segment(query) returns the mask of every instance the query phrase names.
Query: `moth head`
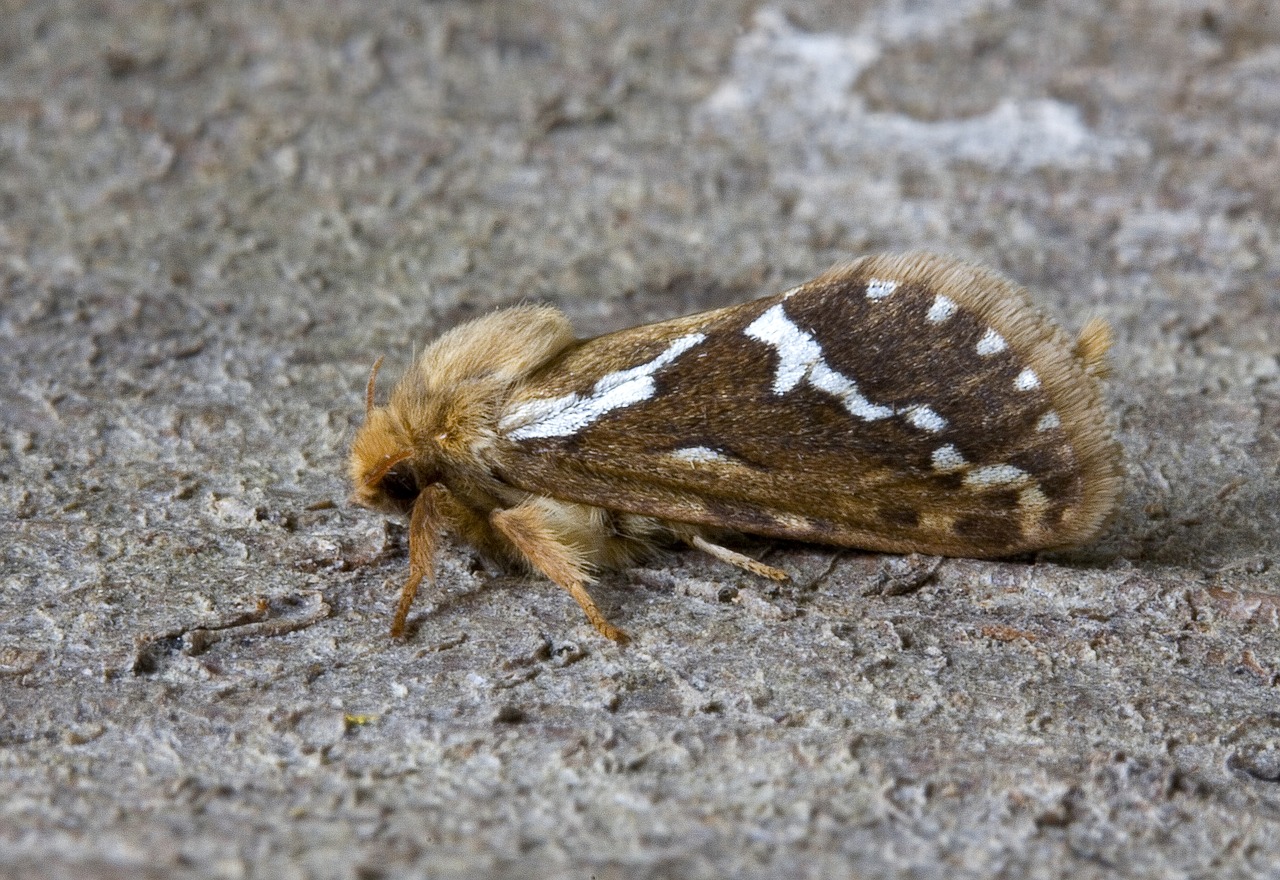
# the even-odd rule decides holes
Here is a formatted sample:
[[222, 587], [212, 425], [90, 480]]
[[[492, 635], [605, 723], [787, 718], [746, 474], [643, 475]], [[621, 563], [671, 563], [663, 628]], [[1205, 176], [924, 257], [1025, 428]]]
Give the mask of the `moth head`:
[[401, 444], [393, 431], [388, 431], [385, 418], [375, 418], [367, 421], [357, 434], [350, 456], [349, 471], [353, 487], [350, 501], [361, 506], [386, 512], [408, 512], [424, 485], [414, 465], [414, 452], [413, 447]]
[[366, 417], [353, 442], [349, 465], [349, 472], [354, 488], [350, 499], [352, 503], [386, 512], [408, 513], [421, 491], [439, 479], [431, 462], [424, 457], [394, 403], [384, 407], [374, 407], [374, 384], [381, 361], [380, 357], [372, 369], [366, 393]]

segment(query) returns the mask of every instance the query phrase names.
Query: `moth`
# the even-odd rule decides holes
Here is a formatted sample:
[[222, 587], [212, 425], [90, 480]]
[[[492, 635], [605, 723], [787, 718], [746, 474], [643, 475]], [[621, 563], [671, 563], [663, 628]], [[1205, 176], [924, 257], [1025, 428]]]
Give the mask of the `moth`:
[[785, 580], [786, 573], [717, 543], [737, 533], [886, 552], [968, 557], [1000, 557], [1083, 544], [1098, 535], [1115, 507], [1122, 477], [1119, 451], [1109, 426], [1100, 388], [1112, 335], [1104, 321], [1090, 321], [1074, 341], [1036, 309], [1024, 290], [988, 269], [949, 257], [911, 254], [864, 257], [772, 297], [580, 340], [561, 311], [549, 306], [523, 305], [490, 314], [447, 331], [426, 349], [381, 406], [375, 404], [376, 363], [367, 384], [365, 421], [354, 438], [349, 467], [356, 504], [409, 517], [409, 571], [390, 632], [400, 638], [421, 581], [432, 579], [439, 538], [446, 530], [498, 564], [541, 573], [570, 593], [599, 633], [620, 643], [628, 637], [606, 618], [587, 591], [597, 571], [631, 565], [660, 543], [683, 542], [758, 575]]

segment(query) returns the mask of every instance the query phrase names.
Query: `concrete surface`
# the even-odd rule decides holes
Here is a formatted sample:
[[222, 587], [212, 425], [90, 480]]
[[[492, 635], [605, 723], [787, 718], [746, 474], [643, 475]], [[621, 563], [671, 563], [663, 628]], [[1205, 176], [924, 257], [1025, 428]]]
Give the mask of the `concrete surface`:
[[[411, 2], [6, 2], [0, 5], [0, 487], [0, 874], [13, 877], [1028, 877], [1280, 877], [1280, 366], [1280, 8], [1268, 1], [1001, 2]], [[1117, 327], [1112, 401], [1130, 472], [1125, 505], [1103, 541], [1071, 555], [1003, 562], [903, 559], [756, 542], [746, 547], [796, 576], [777, 588], [684, 551], [605, 579], [595, 596], [637, 643], [622, 651], [595, 636], [574, 604], [548, 583], [486, 575], [461, 546], [444, 553], [438, 593], [419, 602], [407, 645], [385, 636], [406, 562], [404, 526], [345, 506], [344, 459], [372, 359], [386, 353], [391, 377], [437, 332], [471, 315], [525, 299], [559, 303], [586, 334], [771, 293], [857, 253], [913, 248], [957, 252], [1018, 278], [1068, 327], [1100, 313]]]

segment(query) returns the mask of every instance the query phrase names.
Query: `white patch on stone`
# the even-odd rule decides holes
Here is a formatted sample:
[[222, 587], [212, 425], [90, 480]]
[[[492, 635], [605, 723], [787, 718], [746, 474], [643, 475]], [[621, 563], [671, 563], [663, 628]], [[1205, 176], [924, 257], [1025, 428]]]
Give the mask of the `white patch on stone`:
[[793, 25], [780, 3], [760, 4], [749, 26], [738, 35], [723, 78], [692, 115], [696, 129], [707, 128], [728, 142], [760, 142], [771, 156], [802, 152], [807, 161], [794, 163], [789, 176], [803, 195], [802, 205], [820, 205], [831, 200], [831, 178], [854, 180], [865, 159], [891, 154], [921, 157], [932, 164], [973, 163], [1012, 177], [1039, 168], [1108, 169], [1125, 156], [1149, 157], [1151, 146], [1137, 138], [1109, 137], [1089, 125], [1080, 106], [1063, 100], [1008, 97], [984, 113], [956, 118], [924, 119], [876, 105], [858, 92], [857, 79], [877, 62], [907, 47], [935, 44], [970, 26], [975, 15], [994, 4], [977, 0], [945, 3], [881, 3], [869, 8], [854, 30], [823, 30], [821, 24]]
[[898, 282], [892, 280], [870, 279], [867, 284], [866, 291], [867, 298], [873, 300], [880, 300], [886, 298], [892, 294], [898, 286]]
[[984, 356], [992, 355], [1004, 350], [1007, 346], [1006, 342], [1002, 336], [997, 333], [994, 329], [989, 328], [977, 344], [976, 349], [978, 354]]
[[942, 295], [937, 295], [926, 316], [927, 320], [932, 323], [940, 323], [946, 320], [953, 315], [957, 307], [956, 303], [951, 299]]
[[502, 419], [499, 427], [512, 441], [550, 437], [571, 436], [608, 413], [652, 398], [657, 391], [652, 375], [707, 338], [702, 333], [693, 333], [674, 340], [666, 350], [650, 361], [635, 367], [610, 373], [598, 380], [589, 395], [584, 396], [573, 393], [556, 398], [531, 400], [521, 405]]
[[788, 318], [781, 304], [777, 304], [763, 313], [744, 330], [745, 335], [769, 345], [776, 350], [779, 359], [772, 388], [775, 394], [782, 394], [792, 390], [806, 379], [816, 387], [839, 398], [846, 408], [855, 416], [870, 421], [886, 418], [894, 414], [893, 408], [874, 404], [863, 396], [854, 381], [832, 369], [824, 362], [821, 346], [814, 337], [797, 326]]
[[1040, 384], [1040, 379], [1033, 369], [1028, 367], [1018, 374], [1015, 380], [1015, 386], [1018, 390], [1027, 391], [1037, 388]]
[[679, 448], [669, 453], [671, 457], [684, 461], [694, 463], [716, 463], [729, 464], [736, 463], [733, 459], [714, 449], [703, 446]]
[[947, 421], [926, 405], [916, 405], [905, 410], [906, 417], [911, 424], [920, 429], [931, 433], [938, 433], [947, 427]]
[[932, 454], [932, 464], [934, 469], [943, 473], [949, 473], [964, 469], [968, 464], [962, 455], [954, 445], [949, 444], [936, 449]]
[[978, 468], [968, 473], [964, 480], [966, 486], [975, 489], [986, 489], [1020, 485], [1025, 483], [1031, 478], [1028, 473], [1016, 467], [1006, 464], [998, 464]]
[[1042, 432], [1055, 429], [1061, 427], [1061, 420], [1059, 416], [1056, 412], [1051, 410], [1044, 414], [1037, 423], [1036, 430]]

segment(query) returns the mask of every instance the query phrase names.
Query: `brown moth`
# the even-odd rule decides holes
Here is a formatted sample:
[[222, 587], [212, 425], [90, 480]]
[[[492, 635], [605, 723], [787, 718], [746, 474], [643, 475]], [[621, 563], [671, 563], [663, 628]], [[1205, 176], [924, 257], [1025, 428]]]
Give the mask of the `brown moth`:
[[683, 541], [735, 566], [780, 580], [787, 574], [712, 542], [723, 534], [742, 533], [895, 553], [993, 557], [1079, 545], [1095, 537], [1112, 513], [1121, 484], [1121, 459], [1104, 411], [1100, 382], [1111, 337], [1106, 323], [1090, 321], [1074, 342], [1036, 310], [1023, 290], [987, 269], [946, 257], [917, 254], [860, 258], [779, 295], [580, 341], [561, 312], [545, 305], [509, 308], [456, 327], [426, 349], [383, 406], [374, 405], [375, 366], [367, 387], [365, 420], [349, 458], [355, 503], [409, 516], [409, 571], [391, 631], [401, 637], [412, 601], [423, 578], [432, 578], [439, 532], [448, 530], [492, 560], [542, 573], [569, 592], [598, 631], [619, 642], [627, 636], [607, 620], [586, 591], [595, 571], [634, 563], [659, 541]]

